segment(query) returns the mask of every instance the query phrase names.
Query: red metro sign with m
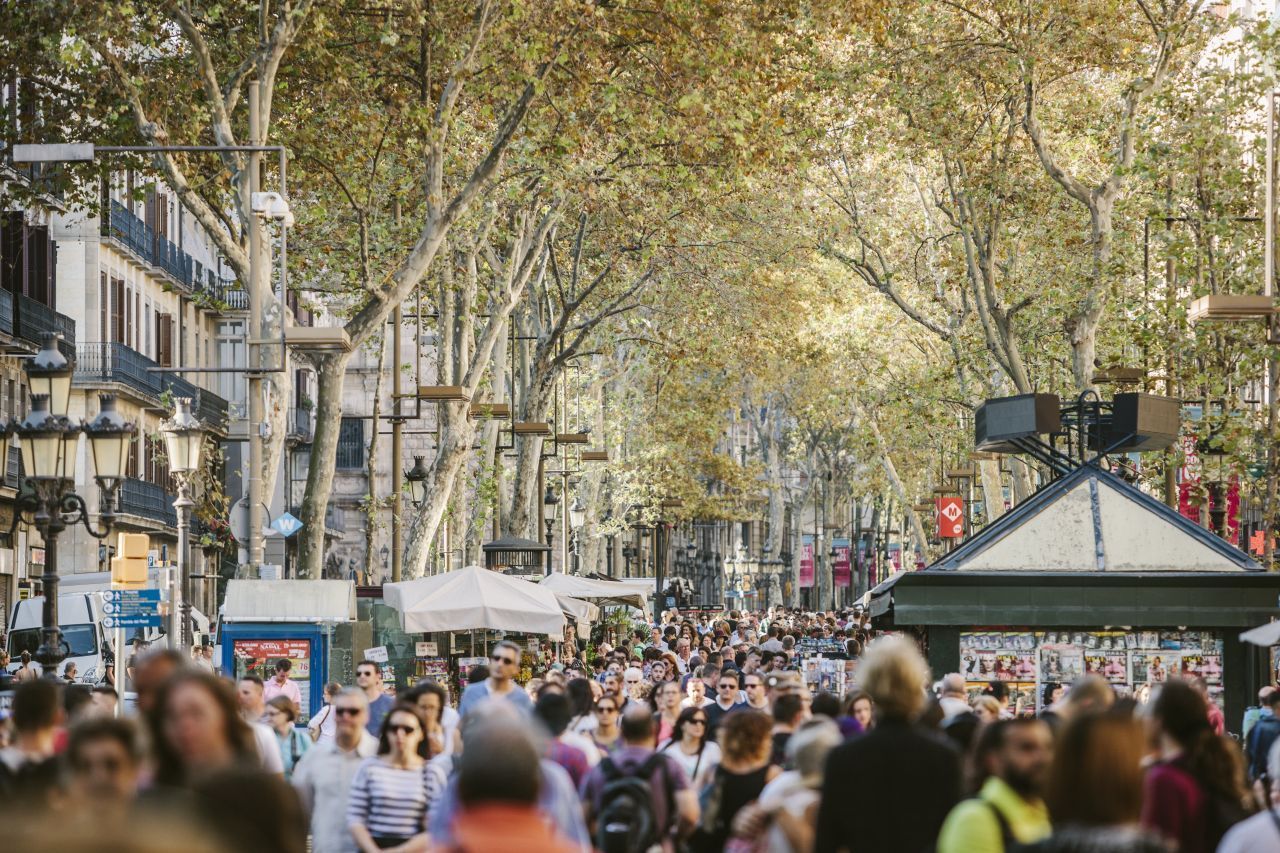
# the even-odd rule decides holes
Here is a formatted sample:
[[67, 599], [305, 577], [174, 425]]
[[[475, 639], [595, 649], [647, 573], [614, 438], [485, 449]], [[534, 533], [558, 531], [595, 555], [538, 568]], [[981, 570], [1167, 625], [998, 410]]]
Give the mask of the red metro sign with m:
[[940, 538], [961, 538], [964, 534], [964, 503], [961, 497], [941, 497], [936, 499], [937, 509], [937, 523]]

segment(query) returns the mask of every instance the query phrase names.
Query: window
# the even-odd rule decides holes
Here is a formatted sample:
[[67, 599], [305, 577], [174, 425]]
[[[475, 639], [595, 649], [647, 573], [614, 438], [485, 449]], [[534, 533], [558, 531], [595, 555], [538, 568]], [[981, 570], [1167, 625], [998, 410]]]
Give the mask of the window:
[[346, 470], [360, 469], [364, 467], [365, 456], [364, 419], [343, 417], [341, 423], [337, 451], [336, 468]]

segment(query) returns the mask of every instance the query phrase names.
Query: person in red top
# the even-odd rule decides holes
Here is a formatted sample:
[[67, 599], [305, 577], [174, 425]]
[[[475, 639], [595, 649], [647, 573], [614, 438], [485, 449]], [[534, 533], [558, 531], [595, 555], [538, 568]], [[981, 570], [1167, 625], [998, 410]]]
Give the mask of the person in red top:
[[1204, 699], [1196, 689], [1184, 681], [1172, 680], [1163, 685], [1153, 705], [1151, 718], [1159, 738], [1160, 760], [1150, 768], [1145, 778], [1141, 823], [1174, 844], [1179, 853], [1213, 853], [1228, 828], [1244, 816], [1245, 789], [1243, 767], [1238, 751], [1212, 729]]

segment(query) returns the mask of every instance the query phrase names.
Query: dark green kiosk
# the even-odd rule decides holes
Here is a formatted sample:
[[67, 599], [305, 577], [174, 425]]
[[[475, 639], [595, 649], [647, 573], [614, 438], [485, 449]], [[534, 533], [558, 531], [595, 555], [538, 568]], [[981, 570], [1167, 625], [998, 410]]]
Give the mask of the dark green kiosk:
[[896, 574], [871, 590], [869, 605], [874, 627], [914, 634], [922, 640], [935, 677], [959, 671], [975, 693], [992, 681], [1005, 681], [1023, 708], [1042, 708], [1050, 690], [1090, 673], [1106, 678], [1121, 692], [1144, 698], [1152, 686], [1173, 677], [1205, 677], [1212, 698], [1224, 708], [1228, 731], [1239, 732], [1243, 712], [1271, 676], [1267, 651], [1239, 641], [1241, 631], [1272, 620], [1280, 610], [1280, 574], [1267, 572], [1248, 555], [1097, 464], [1097, 459], [1068, 469], [1034, 495], [924, 570]]

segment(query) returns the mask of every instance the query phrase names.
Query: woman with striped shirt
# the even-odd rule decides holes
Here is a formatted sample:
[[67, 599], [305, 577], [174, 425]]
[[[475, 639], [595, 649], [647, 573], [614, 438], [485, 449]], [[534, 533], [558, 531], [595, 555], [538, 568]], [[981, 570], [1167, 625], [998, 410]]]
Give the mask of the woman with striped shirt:
[[362, 853], [391, 849], [420, 850], [427, 847], [426, 818], [429, 808], [441, 795], [446, 781], [440, 768], [429, 764], [430, 753], [425, 722], [415, 706], [400, 703], [387, 714], [381, 729], [378, 754], [361, 764], [352, 783], [347, 818], [348, 827]]

